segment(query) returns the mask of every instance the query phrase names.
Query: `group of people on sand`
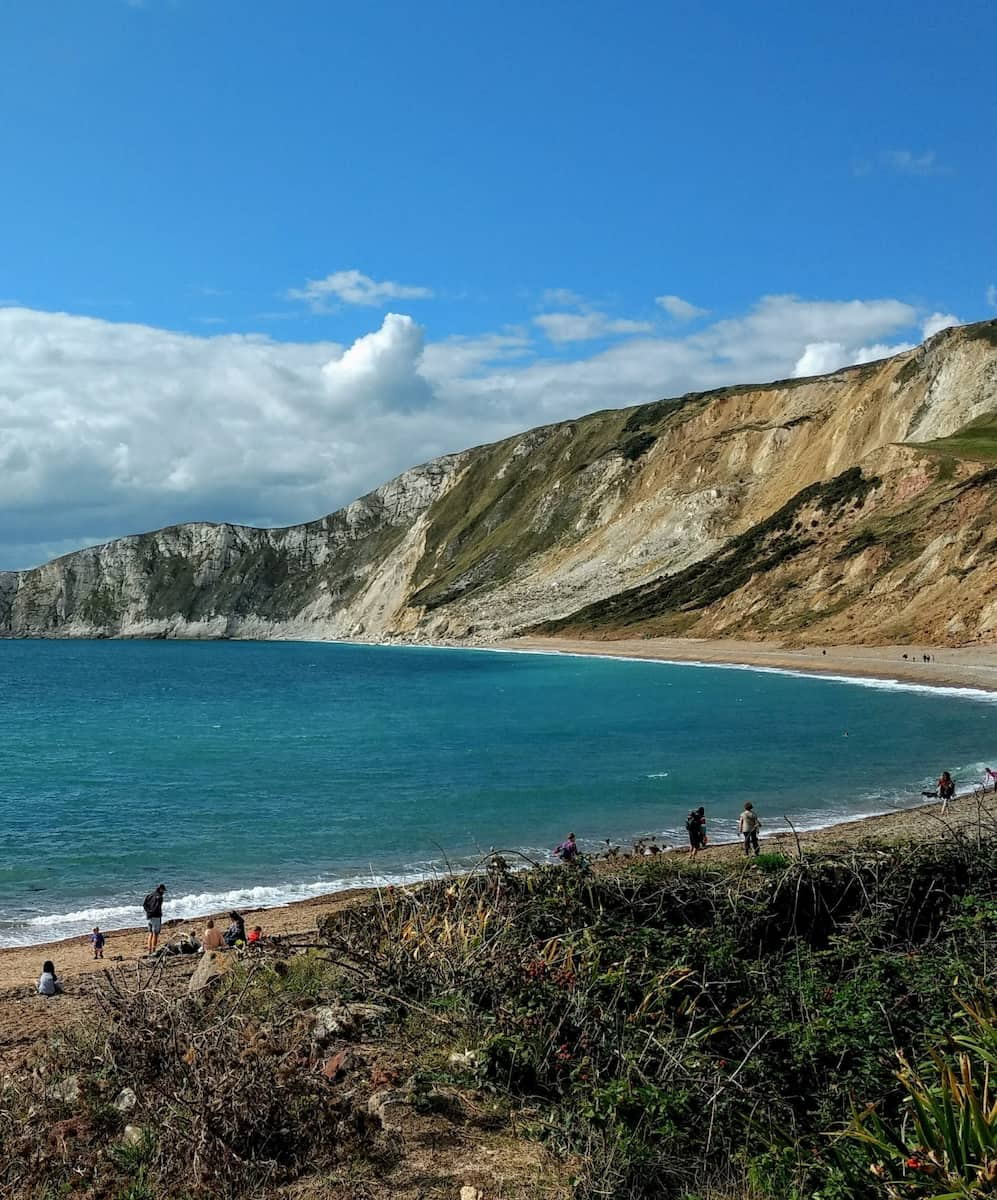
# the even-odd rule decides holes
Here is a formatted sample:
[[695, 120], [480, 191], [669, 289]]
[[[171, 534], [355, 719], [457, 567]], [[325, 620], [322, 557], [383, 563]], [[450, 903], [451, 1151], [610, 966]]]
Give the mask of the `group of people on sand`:
[[[186, 940], [193, 947], [185, 952], [200, 952], [258, 944], [262, 937], [262, 927], [257, 925], [247, 933], [244, 917], [235, 909], [229, 913], [230, 924], [223, 934], [216, 927], [214, 919], [208, 919], [200, 940], [192, 936]], [[147, 948], [147, 957], [155, 955], [162, 926], [162, 911], [166, 888], [165, 884], [161, 883], [143, 899], [143, 909], [146, 915], [148, 929]]]
[[[203, 933], [199, 938], [192, 931], [183, 935], [177, 943], [159, 948], [159, 940], [162, 928], [164, 899], [167, 889], [162, 883], [145, 896], [142, 904], [147, 926], [146, 957], [157, 957], [164, 954], [197, 954], [210, 951], [259, 945], [263, 935], [262, 927], [258, 925], [247, 931], [244, 917], [234, 909], [229, 914], [230, 925], [223, 932], [217, 928], [214, 919], [208, 919]], [[50, 997], [61, 994], [63, 990], [52, 961], [45, 960], [36, 989], [39, 995]], [[103, 960], [107, 936], [98, 926], [94, 926], [91, 934], [87, 936], [94, 960]]]
[[[746, 801], [738, 819], [738, 833], [742, 843], [744, 856], [759, 855], [759, 832], [762, 824], [751, 801]], [[690, 811], [686, 819], [685, 827], [689, 838], [689, 856], [693, 858], [708, 845], [705, 808], [702, 806]]]
[[[738, 820], [738, 832], [745, 856], [760, 854], [759, 833], [762, 824], [751, 801], [746, 801]], [[689, 812], [684, 824], [690, 841], [688, 853], [692, 858], [708, 845], [705, 808], [701, 806]], [[575, 834], [571, 832], [553, 851], [554, 855], [565, 864], [578, 864], [583, 861]], [[660, 852], [660, 846], [642, 839], [635, 846], [635, 853], [654, 855]], [[605, 855], [613, 859], [617, 856], [619, 850], [610, 846]]]

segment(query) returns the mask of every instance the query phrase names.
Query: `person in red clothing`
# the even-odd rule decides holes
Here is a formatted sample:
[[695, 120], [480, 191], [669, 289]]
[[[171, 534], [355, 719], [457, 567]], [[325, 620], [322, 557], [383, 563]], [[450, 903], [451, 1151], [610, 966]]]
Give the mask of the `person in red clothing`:
[[262, 934], [262, 929], [260, 926], [256, 926], [249, 932], [247, 940], [248, 944], [251, 945], [257, 944], [260, 942]]

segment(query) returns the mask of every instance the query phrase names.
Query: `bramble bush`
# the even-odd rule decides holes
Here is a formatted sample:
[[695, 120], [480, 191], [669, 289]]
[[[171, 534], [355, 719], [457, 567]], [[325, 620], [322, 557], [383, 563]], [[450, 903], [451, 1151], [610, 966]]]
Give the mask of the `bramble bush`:
[[325, 933], [333, 954], [364, 965], [371, 988], [433, 1010], [435, 1036], [464, 1046], [476, 1038], [482, 1058], [475, 1078], [535, 1112], [535, 1129], [568, 1160], [580, 1162], [577, 1195], [590, 1198], [708, 1195], [841, 1200], [854, 1192], [858, 1142], [833, 1148], [827, 1131], [845, 1127], [856, 1098], [875, 1098], [885, 1121], [903, 1111], [905, 1088], [894, 1072], [898, 1052], [916, 1060], [949, 1035], [955, 993], [975, 997], [997, 934], [997, 905], [987, 898], [997, 890], [997, 843], [948, 842], [766, 864], [766, 869], [689, 866], [667, 859], [644, 861], [588, 877], [565, 867], [467, 877], [395, 895], [377, 910], [331, 922]]

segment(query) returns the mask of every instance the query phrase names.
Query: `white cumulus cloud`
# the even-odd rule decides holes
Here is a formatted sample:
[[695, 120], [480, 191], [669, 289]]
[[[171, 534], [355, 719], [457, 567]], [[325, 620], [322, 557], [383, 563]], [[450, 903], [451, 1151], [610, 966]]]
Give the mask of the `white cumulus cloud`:
[[655, 303], [673, 318], [684, 321], [707, 315], [709, 310], [695, 305], [676, 295], [663, 295], [655, 298]]
[[990, 283], [986, 290], [986, 300], [989, 306], [997, 311], [997, 285]]
[[368, 413], [372, 407], [387, 411], [406, 411], [430, 402], [431, 394], [429, 384], [419, 373], [424, 341], [422, 329], [410, 316], [388, 313], [380, 329], [358, 339], [340, 357], [331, 359], [321, 368], [330, 400], [341, 409]]
[[[261, 335], [191, 334], [16, 307], [0, 308], [0, 568], [29, 566], [80, 545], [186, 520], [219, 520], [268, 525], [298, 522], [329, 512], [415, 463], [551, 421], [733, 383], [758, 382], [824, 370], [892, 352], [916, 332], [925, 314], [898, 300], [813, 301], [785, 295], [764, 297], [742, 314], [670, 336], [639, 330], [595, 352], [553, 356], [527, 325], [430, 341], [413, 317], [393, 313], [351, 344], [282, 342]], [[591, 320], [593, 313], [565, 314]]]
[[926, 339], [943, 330], [962, 323], [958, 317], [950, 313], [935, 312], [923, 319], [921, 327], [922, 337]]
[[336, 271], [319, 280], [308, 280], [303, 288], [291, 289], [286, 293], [288, 299], [304, 301], [315, 311], [325, 311], [332, 300], [351, 305], [364, 306], [379, 306], [394, 300], [429, 299], [434, 295], [429, 287], [400, 284], [391, 280], [377, 281], [355, 269]]

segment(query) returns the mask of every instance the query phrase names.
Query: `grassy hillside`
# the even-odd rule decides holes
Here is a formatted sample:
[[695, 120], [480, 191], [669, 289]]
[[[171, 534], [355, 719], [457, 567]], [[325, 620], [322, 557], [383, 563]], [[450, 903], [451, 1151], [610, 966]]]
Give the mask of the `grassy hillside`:
[[919, 444], [920, 448], [955, 457], [984, 462], [997, 461], [997, 413], [989, 413], [978, 418], [946, 438], [942, 438]]
[[[454, 1199], [461, 1186], [482, 1187], [484, 1196], [702, 1200], [846, 1200], [991, 1195], [997, 1160], [997, 1110], [980, 1100], [981, 1070], [997, 1046], [986, 981], [997, 941], [997, 843], [953, 833], [945, 842], [794, 861], [774, 855], [731, 867], [689, 866], [670, 858], [611, 867], [602, 873], [555, 867], [511, 875], [500, 862], [478, 875], [384, 895], [381, 902], [332, 917], [311, 952], [272, 951], [245, 958], [199, 999], [170, 993], [162, 977], [138, 993], [119, 982], [106, 985], [103, 1019], [42, 1049], [30, 1068], [7, 1079], [0, 1094], [0, 1129], [7, 1154], [0, 1195], [33, 1200], [71, 1194], [120, 1200], [232, 1197]], [[924, 1112], [919, 1126], [904, 1117], [914, 1095]]]

